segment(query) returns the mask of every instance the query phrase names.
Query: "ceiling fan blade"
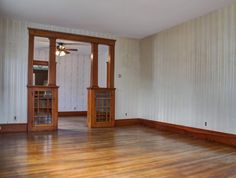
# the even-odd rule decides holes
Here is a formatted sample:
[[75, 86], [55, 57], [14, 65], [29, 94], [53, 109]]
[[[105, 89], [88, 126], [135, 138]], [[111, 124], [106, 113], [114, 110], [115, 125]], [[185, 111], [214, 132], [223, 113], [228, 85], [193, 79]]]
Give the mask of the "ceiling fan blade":
[[70, 42], [66, 43], [68, 42], [57, 42], [57, 44], [68, 45], [81, 45], [88, 46], [91, 44], [89, 43], [75, 42], [76, 43]]
[[70, 54], [71, 53], [67, 50], [64, 50], [66, 54]]
[[78, 49], [65, 49], [68, 51], [78, 51]]

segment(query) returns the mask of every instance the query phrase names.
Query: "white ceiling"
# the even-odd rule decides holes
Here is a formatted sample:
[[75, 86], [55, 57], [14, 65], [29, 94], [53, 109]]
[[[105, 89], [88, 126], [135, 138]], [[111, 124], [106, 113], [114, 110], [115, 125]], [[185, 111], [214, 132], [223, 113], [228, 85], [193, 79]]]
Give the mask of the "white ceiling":
[[83, 29], [97, 32], [113, 34], [113, 35], [120, 36], [138, 38], [142, 38], [194, 18], [208, 13], [209, 12], [227, 5], [230, 3], [235, 2], [235, 0], [0, 0], [0, 11], [2, 15], [8, 16], [22, 20], [25, 20], [38, 23], [49, 24], [66, 27]]

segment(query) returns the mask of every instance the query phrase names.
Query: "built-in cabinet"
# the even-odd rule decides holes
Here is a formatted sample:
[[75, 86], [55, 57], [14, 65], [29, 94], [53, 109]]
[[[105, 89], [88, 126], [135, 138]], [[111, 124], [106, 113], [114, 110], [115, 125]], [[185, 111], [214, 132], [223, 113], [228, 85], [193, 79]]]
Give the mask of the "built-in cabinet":
[[[53, 130], [57, 130], [58, 120], [58, 87], [56, 84], [56, 59], [55, 55], [56, 47], [56, 38], [49, 37], [45, 36], [39, 34], [33, 30], [29, 29], [29, 45], [28, 68], [28, 131], [40, 131]], [[36, 42], [35, 38], [40, 38], [44, 39], [39, 43], [43, 43], [43, 47], [45, 47], [49, 52], [47, 59], [37, 59], [34, 54], [35, 50]]]
[[88, 100], [90, 100], [90, 102], [88, 104], [88, 126], [92, 128], [93, 127], [110, 127], [114, 126], [115, 122], [115, 96], [115, 89], [99, 88], [94, 88], [96, 89], [90, 88], [88, 88]]
[[29, 113], [28, 111], [29, 116], [27, 116], [31, 119], [29, 119], [28, 128], [30, 131], [55, 130], [57, 129], [57, 111], [58, 113], [57, 105], [58, 101], [57, 96], [57, 88], [45, 87], [29, 87], [28, 97], [29, 99]]

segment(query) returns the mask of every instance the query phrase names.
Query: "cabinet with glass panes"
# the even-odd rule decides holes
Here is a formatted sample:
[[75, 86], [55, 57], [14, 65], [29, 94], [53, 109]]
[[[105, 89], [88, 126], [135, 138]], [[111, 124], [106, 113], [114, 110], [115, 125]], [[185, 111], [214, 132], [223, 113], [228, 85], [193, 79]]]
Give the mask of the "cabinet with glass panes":
[[43, 91], [34, 91], [34, 124], [37, 125], [51, 124], [52, 122], [52, 93], [50, 90], [48, 90]]

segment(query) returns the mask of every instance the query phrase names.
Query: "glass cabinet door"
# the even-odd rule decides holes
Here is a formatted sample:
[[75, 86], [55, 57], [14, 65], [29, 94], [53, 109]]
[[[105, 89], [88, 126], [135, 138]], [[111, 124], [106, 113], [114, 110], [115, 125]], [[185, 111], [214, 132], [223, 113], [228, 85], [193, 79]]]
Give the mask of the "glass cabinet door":
[[57, 128], [57, 88], [40, 87], [36, 87], [34, 86], [28, 89], [32, 92], [30, 92], [29, 99], [29, 103], [30, 108], [29, 109], [29, 113], [28, 130], [31, 131], [43, 131], [56, 130]]
[[33, 124], [36, 125], [48, 125], [52, 124], [52, 92], [51, 90], [39, 91], [35, 90], [33, 95], [34, 99], [34, 118]]

